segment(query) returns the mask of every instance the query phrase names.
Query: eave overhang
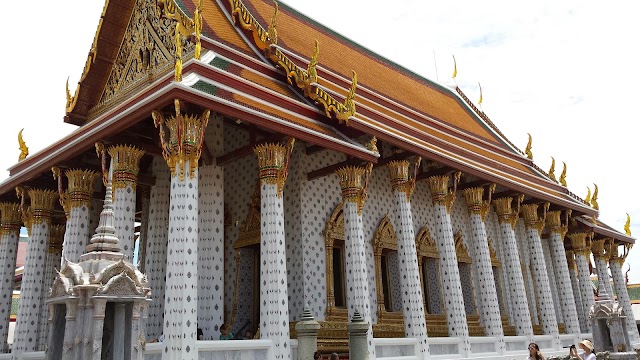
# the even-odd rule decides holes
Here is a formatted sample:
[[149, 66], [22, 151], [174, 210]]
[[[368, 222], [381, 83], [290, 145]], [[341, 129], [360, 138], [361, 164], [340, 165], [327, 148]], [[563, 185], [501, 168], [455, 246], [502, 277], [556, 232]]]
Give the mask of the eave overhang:
[[632, 237], [617, 231], [611, 228], [604, 224], [598, 224], [599, 220], [595, 220], [593, 223], [594, 220], [582, 217], [577, 217], [577, 221], [581, 223], [584, 226], [588, 228], [597, 235], [604, 238], [610, 238], [618, 241], [624, 243], [628, 243], [635, 244], [636, 239]]

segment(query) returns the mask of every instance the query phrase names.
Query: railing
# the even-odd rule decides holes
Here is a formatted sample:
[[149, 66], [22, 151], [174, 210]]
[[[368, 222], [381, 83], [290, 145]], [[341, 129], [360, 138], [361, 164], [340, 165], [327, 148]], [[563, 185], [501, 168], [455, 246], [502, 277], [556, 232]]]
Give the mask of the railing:
[[527, 354], [528, 338], [525, 336], [506, 336], [505, 339], [506, 350], [508, 354], [509, 353], [513, 352]]
[[[197, 341], [198, 360], [264, 360], [272, 358], [270, 352], [273, 344], [271, 340], [227, 340], [223, 341]], [[145, 360], [160, 360], [162, 355], [163, 343], [151, 343], [146, 345]]]
[[539, 348], [542, 350], [560, 350], [554, 348], [553, 340], [553, 336], [551, 335], [534, 335], [534, 342], [538, 344]]
[[407, 360], [416, 359], [417, 351], [417, 340], [413, 338], [374, 338], [374, 344], [376, 352], [376, 359], [400, 359]]
[[577, 345], [579, 341], [581, 341], [580, 335], [572, 334], [561, 334], [560, 336], [560, 340], [563, 347], [563, 348], [567, 348], [571, 346], [572, 345]]
[[440, 359], [445, 360], [462, 358], [462, 355], [460, 353], [460, 345], [462, 341], [460, 338], [454, 337], [434, 337], [428, 339], [431, 354], [430, 359]]
[[[17, 356], [17, 360], [44, 360], [46, 356], [44, 351], [40, 351], [38, 352], [32, 352], [24, 353], [18, 357]], [[6, 353], [4, 354], [0, 354], [0, 360], [8, 360], [12, 359], [12, 354], [10, 353]]]
[[470, 344], [471, 354], [475, 355], [482, 354], [495, 354], [497, 351], [496, 347], [498, 339], [495, 337], [473, 337], [473, 336], [469, 338]]

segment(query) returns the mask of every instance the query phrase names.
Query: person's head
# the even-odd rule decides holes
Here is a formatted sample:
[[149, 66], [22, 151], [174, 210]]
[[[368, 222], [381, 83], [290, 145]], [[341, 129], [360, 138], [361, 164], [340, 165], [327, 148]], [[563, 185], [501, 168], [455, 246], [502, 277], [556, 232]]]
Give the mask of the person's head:
[[220, 327], [220, 332], [221, 334], [226, 336], [228, 333], [228, 329], [227, 325], [223, 323]]
[[315, 353], [314, 351], [313, 358], [314, 360], [318, 360], [321, 359], [321, 355], [317, 350]]
[[339, 360], [339, 358], [338, 354], [334, 352], [334, 353], [331, 354], [330, 360]]
[[539, 351], [540, 350], [538, 345], [537, 344], [532, 342], [528, 346], [529, 354], [530, 356], [534, 356], [534, 358], [537, 358], [537, 355]]
[[588, 354], [592, 353], [594, 348], [593, 344], [590, 340], [586, 340], [586, 339], [579, 343], [580, 348]]
[[246, 339], [250, 339], [253, 338], [251, 331], [247, 330], [246, 332], [245, 330], [244, 336]]

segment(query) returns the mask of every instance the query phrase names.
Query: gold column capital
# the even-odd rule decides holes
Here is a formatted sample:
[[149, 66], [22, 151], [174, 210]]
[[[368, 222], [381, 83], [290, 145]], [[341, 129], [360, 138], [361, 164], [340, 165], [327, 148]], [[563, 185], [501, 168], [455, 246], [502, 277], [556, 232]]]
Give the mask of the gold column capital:
[[520, 195], [517, 199], [517, 206], [514, 212], [511, 206], [513, 199], [512, 197], [506, 197], [500, 198], [493, 200], [494, 207], [497, 215], [499, 223], [509, 223], [514, 229], [518, 220], [520, 212], [520, 205], [525, 195]]
[[145, 153], [145, 151], [133, 146], [125, 145], [117, 145], [109, 148], [108, 152], [111, 157], [112, 165], [112, 185], [114, 193], [119, 189], [123, 189], [130, 185], [135, 191], [139, 168], [139, 163], [141, 158]]
[[491, 198], [496, 186], [495, 184], [491, 184], [489, 188], [488, 200], [483, 200], [484, 192], [484, 187], [477, 187], [465, 189], [463, 192], [467, 205], [468, 212], [471, 214], [477, 214], [481, 215], [482, 220], [485, 221], [487, 215], [490, 209]]
[[[617, 245], [613, 244], [612, 245], [610, 256], [610, 262], [615, 262], [620, 264], [621, 265], [623, 264], [630, 251], [633, 246], [633, 244], [629, 243], [625, 243], [621, 245]], [[619, 248], [622, 247], [622, 250]]]
[[287, 179], [290, 155], [293, 150], [295, 142], [295, 138], [289, 138], [287, 145], [283, 145], [278, 143], [261, 144], [254, 147], [254, 152], [258, 158], [259, 176], [260, 181], [270, 184], [277, 184], [278, 197], [282, 196], [284, 185]]
[[0, 235], [7, 235], [13, 232], [19, 232], [21, 225], [21, 220], [20, 203], [2, 202], [0, 204]]
[[461, 174], [459, 171], [455, 173], [453, 180], [453, 189], [449, 189], [448, 183], [449, 185], [450, 175], [440, 175], [427, 178], [431, 192], [434, 205], [441, 205], [446, 206], [447, 213], [450, 213], [452, 207], [455, 202], [456, 198], [457, 187]]
[[53, 225], [50, 230], [49, 241], [49, 252], [58, 252], [62, 250], [63, 242], [64, 238], [64, 234], [66, 230], [66, 224], [59, 225]]
[[532, 228], [537, 230], [540, 235], [544, 227], [546, 220], [546, 214], [549, 207], [549, 203], [545, 203], [543, 209], [543, 213], [542, 217], [538, 217], [538, 204], [528, 204], [522, 205], [522, 209], [524, 221], [527, 228]]
[[591, 234], [586, 232], [580, 232], [576, 233], [571, 233], [567, 235], [571, 242], [571, 247], [574, 253], [583, 255], [588, 256], [590, 251], [590, 238]]
[[90, 170], [73, 169], [65, 171], [68, 181], [68, 187], [66, 193], [62, 189], [61, 179], [59, 174], [60, 173], [53, 169], [54, 171], [54, 178], [58, 178], [59, 182], [59, 191], [60, 203], [64, 209], [68, 218], [71, 207], [72, 208], [80, 207], [84, 205], [90, 208], [92, 196], [95, 186], [96, 179], [101, 175], [98, 172]]
[[415, 189], [416, 175], [418, 169], [422, 158], [418, 156], [414, 159], [413, 174], [411, 174], [410, 168], [410, 162], [406, 160], [393, 161], [389, 162], [388, 167], [392, 190], [405, 193], [407, 202], [410, 202], [411, 197]]
[[576, 269], [576, 265], [574, 251], [572, 250], [568, 250], [564, 253], [566, 253], [566, 257], [569, 269], [573, 269], [574, 270]]
[[595, 258], [603, 259], [608, 261], [611, 256], [612, 248], [612, 240], [607, 238], [608, 239], [603, 239], [595, 240], [591, 242], [591, 251]]
[[[167, 118], [162, 112], [155, 110], [152, 113], [155, 127], [159, 129], [160, 137], [163, 151], [163, 155], [171, 172], [172, 177], [176, 175], [176, 166], [180, 167], [178, 175], [181, 181], [184, 180], [185, 172], [185, 163], [189, 162], [189, 177], [193, 180], [201, 153], [205, 130], [208, 124], [210, 114], [210, 110], [205, 109], [201, 115], [190, 115], [182, 114], [180, 110], [180, 100], [174, 99], [175, 114]], [[165, 131], [167, 127], [169, 131], [168, 137]]]
[[366, 168], [357, 166], [349, 166], [341, 168], [336, 171], [336, 175], [338, 175], [341, 189], [343, 202], [347, 201], [356, 202], [358, 205], [358, 214], [362, 215], [362, 209], [367, 196], [367, 192], [370, 175], [373, 167], [371, 163], [369, 163]]

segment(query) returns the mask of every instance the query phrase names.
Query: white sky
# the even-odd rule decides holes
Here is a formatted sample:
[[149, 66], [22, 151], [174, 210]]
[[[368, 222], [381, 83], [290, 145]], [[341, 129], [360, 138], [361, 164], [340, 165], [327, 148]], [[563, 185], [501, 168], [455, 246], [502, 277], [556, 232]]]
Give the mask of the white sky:
[[[634, 183], [639, 171], [637, 136], [639, 116], [633, 107], [638, 101], [636, 88], [640, 81], [640, 53], [638, 45], [640, 2], [615, 0], [606, 2], [566, 0], [562, 1], [543, 0], [526, 2], [499, 0], [471, 1], [433, 1], [405, 0], [392, 2], [377, 0], [326, 0], [321, 3], [305, 0], [287, 0], [287, 4], [368, 48], [426, 77], [446, 83], [450, 81], [453, 67], [451, 55], [455, 54], [458, 67], [458, 84], [473, 101], [478, 99], [478, 81], [483, 85], [483, 109], [512, 142], [524, 149], [528, 132], [532, 134], [534, 159], [541, 168], [548, 170], [553, 155], [557, 160], [556, 175], [560, 174], [563, 160], [568, 164], [567, 181], [571, 190], [584, 198], [587, 186], [599, 185], [600, 219], [622, 231], [626, 212], [631, 214], [633, 235], [640, 235], [640, 189]], [[3, 170], [13, 165], [18, 157], [17, 132], [24, 127], [24, 138], [32, 154], [72, 131], [76, 127], [63, 123], [65, 100], [65, 81], [69, 76], [72, 93], [80, 76], [93, 39], [103, 4], [103, 0], [67, 0], [62, 2], [39, 1], [28, 6], [18, 1], [4, 3], [5, 21], [0, 23], [4, 53], [0, 58], [0, 67], [3, 71], [0, 178], [8, 176]], [[630, 282], [640, 282], [640, 265], [637, 248], [632, 251], [628, 261], [632, 266]], [[279, 27], [278, 31], [284, 33], [288, 29]]]

